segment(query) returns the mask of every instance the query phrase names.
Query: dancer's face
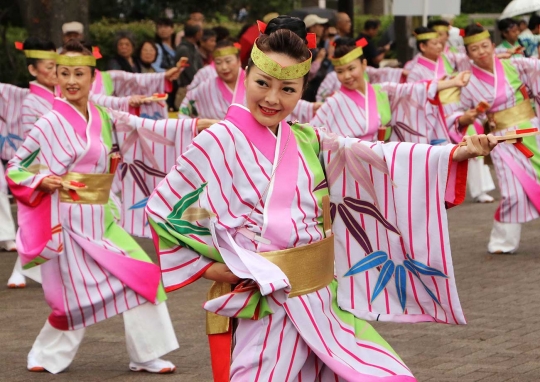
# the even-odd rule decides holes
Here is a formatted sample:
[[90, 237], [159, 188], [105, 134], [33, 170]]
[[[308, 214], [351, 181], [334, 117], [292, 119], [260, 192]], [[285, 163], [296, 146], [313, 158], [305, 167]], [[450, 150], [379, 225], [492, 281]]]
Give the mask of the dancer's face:
[[235, 83], [237, 79], [241, 63], [239, 59], [236, 55], [232, 54], [226, 56], [218, 57], [214, 59], [215, 68], [218, 75], [225, 83]]
[[[280, 80], [270, 76], [255, 66], [254, 64], [245, 78], [247, 107], [258, 122], [264, 126], [274, 127], [292, 113], [302, 95], [304, 79], [300, 78], [288, 80]], [[298, 64], [296, 60], [286, 55], [271, 52], [266, 55], [283, 67]]]
[[486, 68], [490, 67], [493, 59], [494, 51], [494, 45], [491, 40], [488, 38], [472, 44], [467, 45], [467, 52], [469, 57], [473, 62], [476, 65], [481, 68]]
[[433, 61], [436, 61], [442, 53], [443, 47], [443, 46], [439, 38], [434, 38], [436, 39], [431, 39], [425, 42], [420, 44], [420, 49], [422, 53], [423, 56]]
[[36, 63], [36, 65], [29, 65], [28, 69], [31, 75], [36, 78], [37, 82], [42, 85], [49, 88], [53, 88], [57, 85], [56, 64], [55, 60], [40, 59]]
[[349, 63], [349, 64], [337, 66], [334, 68], [337, 75], [338, 79], [344, 87], [350, 90], [357, 90], [361, 88], [363, 84], [364, 80], [364, 66], [360, 60], [361, 59], [356, 59]]
[[[90, 66], [68, 66], [58, 65], [57, 72], [59, 85], [63, 96], [71, 103], [87, 102], [94, 77]], [[67, 53], [67, 55], [80, 56], [80, 54], [74, 53]]]

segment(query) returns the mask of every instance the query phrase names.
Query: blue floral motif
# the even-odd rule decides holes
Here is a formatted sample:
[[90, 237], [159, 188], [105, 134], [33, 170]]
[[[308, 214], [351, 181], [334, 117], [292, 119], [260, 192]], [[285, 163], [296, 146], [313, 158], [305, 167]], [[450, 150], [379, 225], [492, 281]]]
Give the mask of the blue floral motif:
[[163, 117], [160, 113], [156, 111], [152, 116], [148, 114], [144, 113], [143, 113], [139, 116], [142, 118], [156, 120], [162, 119]]
[[4, 147], [5, 142], [6, 143], [14, 149], [12, 150], [17, 150], [17, 146], [15, 145], [14, 140], [20, 141], [23, 142], [24, 140], [16, 134], [9, 133], [5, 136], [0, 135], [0, 151], [2, 151]]

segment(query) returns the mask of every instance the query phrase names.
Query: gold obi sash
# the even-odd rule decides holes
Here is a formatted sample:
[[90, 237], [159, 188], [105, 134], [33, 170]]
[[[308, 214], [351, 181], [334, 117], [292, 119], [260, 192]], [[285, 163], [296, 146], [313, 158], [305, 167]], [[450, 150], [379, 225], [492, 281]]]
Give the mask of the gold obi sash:
[[498, 131], [510, 128], [510, 127], [515, 126], [521, 123], [530, 121], [535, 115], [529, 100], [525, 100], [514, 106], [504, 110], [487, 114], [488, 120], [490, 123], [491, 131]]
[[460, 96], [461, 92], [460, 88], [456, 87], [452, 87], [441, 91], [439, 93], [439, 98], [440, 102], [444, 105], [458, 103], [460, 102]]
[[[287, 277], [292, 287], [288, 297], [295, 297], [311, 293], [328, 286], [334, 280], [334, 236], [331, 232], [330, 208], [329, 197], [325, 196], [323, 200], [323, 228], [328, 237], [315, 243], [303, 246], [282, 250], [263, 252], [258, 254], [279, 267]], [[221, 316], [207, 311], [207, 334], [215, 334], [224, 333], [229, 330], [229, 317]], [[225, 295], [231, 292], [231, 284], [214, 282], [207, 296], [208, 300]]]
[[[62, 177], [63, 182], [69, 182], [73, 181], [83, 183], [87, 188], [79, 188], [75, 190], [68, 190], [65, 188], [60, 188], [60, 201], [64, 203], [87, 204], [95, 204], [102, 205], [107, 204], [109, 200], [111, 187], [113, 182], [114, 174], [86, 174], [70, 172]], [[71, 192], [76, 192], [79, 200], [74, 200], [70, 193]]]

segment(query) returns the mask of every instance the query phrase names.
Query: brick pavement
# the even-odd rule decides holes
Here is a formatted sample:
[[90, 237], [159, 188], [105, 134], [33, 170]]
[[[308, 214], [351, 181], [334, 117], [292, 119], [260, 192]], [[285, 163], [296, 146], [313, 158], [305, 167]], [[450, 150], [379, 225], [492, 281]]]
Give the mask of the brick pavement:
[[[487, 254], [485, 249], [495, 205], [477, 205], [469, 203], [449, 211], [455, 271], [462, 303], [469, 325], [459, 327], [436, 324], [402, 324], [378, 323], [374, 325], [393, 346], [413, 371], [419, 381], [458, 382], [540, 381], [540, 253], [537, 241], [540, 230], [540, 221], [526, 224], [523, 229], [522, 247], [517, 255], [495, 256]], [[179, 367], [174, 376], [157, 376], [127, 371], [128, 358], [125, 350], [122, 320], [117, 317], [90, 328], [75, 360], [67, 372], [57, 375], [29, 373], [25, 369], [25, 359], [33, 341], [48, 314], [48, 308], [44, 302], [40, 287], [32, 282], [25, 290], [10, 291], [4, 287], [15, 258], [13, 254], [0, 253], [0, 381], [149, 381], [161, 380], [166, 381], [200, 382], [211, 381], [207, 343], [204, 334], [204, 315], [201, 307], [209, 282], [202, 281], [169, 295], [169, 308], [182, 347], [167, 357]], [[144, 247], [152, 248], [147, 240]]]

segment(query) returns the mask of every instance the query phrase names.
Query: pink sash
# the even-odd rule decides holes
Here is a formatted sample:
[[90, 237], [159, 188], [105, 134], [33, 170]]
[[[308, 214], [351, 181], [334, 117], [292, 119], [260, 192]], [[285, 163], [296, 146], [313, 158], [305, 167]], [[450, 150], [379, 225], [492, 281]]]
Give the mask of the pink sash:
[[274, 164], [274, 174], [267, 195], [265, 210], [266, 217], [262, 232], [262, 237], [270, 241], [270, 244], [261, 244], [258, 249], [262, 252], [289, 248], [289, 243], [293, 229], [291, 210], [292, 203], [295, 195], [298, 178], [298, 151], [295, 137], [289, 125], [283, 120], [280, 125], [279, 140], [279, 150], [276, 150], [277, 141], [276, 137], [267, 127], [260, 125], [247, 109], [240, 105], [234, 103], [229, 109], [225, 119], [235, 125], [246, 137], [268, 160]]
[[366, 118], [367, 122], [366, 131], [360, 138], [370, 140], [377, 134], [380, 126], [380, 118], [377, 106], [377, 99], [375, 91], [372, 85], [366, 81], [366, 88], [367, 98], [357, 90], [350, 90], [343, 86], [342, 85], [340, 90], [343, 94], [351, 99], [360, 108], [364, 109], [366, 112]]
[[39, 84], [31, 82], [30, 85], [30, 93], [34, 94], [41, 98], [42, 98], [47, 102], [52, 105], [55, 97], [54, 93]]

